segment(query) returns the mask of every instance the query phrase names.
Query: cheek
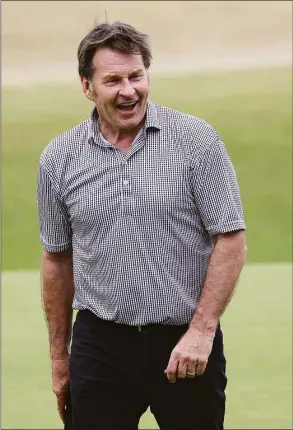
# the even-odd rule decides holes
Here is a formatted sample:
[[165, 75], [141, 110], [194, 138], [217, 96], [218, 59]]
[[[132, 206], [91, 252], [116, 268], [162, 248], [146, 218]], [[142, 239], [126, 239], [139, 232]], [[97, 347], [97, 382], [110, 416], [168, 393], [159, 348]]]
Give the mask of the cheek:
[[117, 96], [117, 91], [112, 91], [108, 90], [110, 91], [99, 92], [97, 95], [97, 101], [99, 104], [101, 108], [105, 108], [108, 109], [115, 104], [116, 94]]
[[145, 85], [141, 85], [136, 87], [136, 91], [141, 98], [146, 98], [146, 97], [148, 94], [148, 87]]

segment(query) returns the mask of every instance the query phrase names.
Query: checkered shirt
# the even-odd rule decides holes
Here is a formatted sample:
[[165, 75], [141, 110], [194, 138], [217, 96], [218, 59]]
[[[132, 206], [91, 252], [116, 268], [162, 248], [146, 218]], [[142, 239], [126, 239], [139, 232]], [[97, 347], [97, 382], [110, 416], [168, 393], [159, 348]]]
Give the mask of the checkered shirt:
[[98, 128], [97, 113], [95, 107], [89, 118], [80, 124], [58, 136], [45, 147], [41, 154], [38, 169], [37, 201], [41, 243], [44, 250], [50, 252], [60, 252], [72, 247], [75, 294], [73, 304], [74, 310], [89, 309], [100, 318], [130, 325], [142, 325], [151, 323], [176, 324], [186, 324], [191, 320], [202, 291], [213, 246], [212, 235], [245, 229], [241, 199], [234, 168], [221, 137], [208, 123], [197, 117], [154, 104], [149, 99], [144, 126], [128, 152], [123, 152], [102, 138]]

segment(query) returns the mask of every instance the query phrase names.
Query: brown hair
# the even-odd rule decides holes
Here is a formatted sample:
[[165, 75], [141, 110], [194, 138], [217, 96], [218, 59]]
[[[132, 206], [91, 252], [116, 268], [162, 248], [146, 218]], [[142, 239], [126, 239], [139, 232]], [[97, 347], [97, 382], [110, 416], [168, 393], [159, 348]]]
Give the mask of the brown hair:
[[78, 61], [78, 72], [80, 76], [90, 80], [93, 77], [94, 69], [92, 62], [93, 57], [96, 51], [100, 47], [107, 47], [115, 51], [127, 54], [141, 54], [145, 68], [147, 69], [150, 67], [152, 56], [148, 41], [147, 35], [137, 30], [132, 26], [128, 24], [119, 22], [110, 23], [106, 22], [95, 26], [81, 41], [77, 51]]

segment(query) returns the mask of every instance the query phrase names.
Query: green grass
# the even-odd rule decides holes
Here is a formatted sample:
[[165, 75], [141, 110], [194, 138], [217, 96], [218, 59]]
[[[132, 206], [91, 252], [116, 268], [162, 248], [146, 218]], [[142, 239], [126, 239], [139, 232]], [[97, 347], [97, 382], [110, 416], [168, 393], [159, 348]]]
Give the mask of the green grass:
[[[279, 69], [223, 72], [177, 77], [153, 77], [151, 96], [154, 101], [202, 117], [212, 124], [221, 134], [227, 146], [235, 165], [241, 190], [248, 230], [248, 262], [274, 262], [291, 261], [292, 257], [292, 90], [291, 68], [277, 68]], [[4, 270], [21, 269], [38, 269], [40, 260], [40, 250], [36, 212], [36, 179], [38, 159], [42, 149], [53, 137], [80, 122], [88, 116], [91, 105], [84, 99], [77, 81], [76, 85], [56, 85], [3, 88], [2, 97], [2, 139], [3, 143], [2, 160], [2, 266]]]
[[[228, 377], [226, 429], [292, 429], [292, 267], [288, 264], [270, 265], [249, 265], [244, 270], [236, 293], [222, 321], [224, 335]], [[9, 429], [57, 429], [61, 427], [56, 410], [55, 397], [51, 391], [51, 382], [47, 335], [40, 298], [39, 274], [35, 272], [3, 272], [2, 305], [2, 428]], [[147, 412], [142, 418], [140, 428], [157, 428], [153, 416]]]
[[[18, 428], [29, 429], [61, 428], [55, 408], [55, 398], [51, 391], [51, 381], [46, 327], [41, 309], [39, 275], [36, 271], [18, 272], [19, 269], [39, 269], [41, 248], [39, 244], [36, 207], [36, 180], [38, 159], [42, 149], [53, 137], [80, 122], [88, 116], [91, 106], [83, 97], [78, 84], [74, 85], [55, 85], [2, 88], [2, 269], [15, 271], [2, 273], [2, 427], [8, 429]], [[209, 73], [202, 75], [153, 77], [151, 97], [153, 101], [202, 117], [212, 124], [222, 135], [235, 165], [241, 189], [248, 230], [248, 262], [288, 262], [292, 260], [292, 79], [290, 68]], [[245, 268], [236, 294], [223, 319], [229, 379], [226, 424], [226, 429], [292, 429], [292, 270], [289, 264], [255, 264]], [[157, 428], [152, 415], [148, 413], [142, 417], [141, 428]]]

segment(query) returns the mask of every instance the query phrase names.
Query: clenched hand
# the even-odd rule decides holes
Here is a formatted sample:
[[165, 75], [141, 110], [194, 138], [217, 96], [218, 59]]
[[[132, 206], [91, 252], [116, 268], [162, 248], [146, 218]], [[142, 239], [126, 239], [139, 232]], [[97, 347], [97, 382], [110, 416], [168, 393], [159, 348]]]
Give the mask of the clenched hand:
[[203, 333], [194, 327], [190, 327], [186, 333], [181, 338], [173, 350], [170, 357], [168, 365], [165, 371], [168, 379], [171, 383], [175, 383], [177, 378], [191, 378], [204, 373], [213, 345], [214, 335]]
[[69, 358], [61, 359], [52, 359], [52, 369], [53, 391], [57, 398], [57, 404], [58, 412], [64, 424], [65, 415], [66, 399], [69, 386], [70, 377], [69, 376]]

